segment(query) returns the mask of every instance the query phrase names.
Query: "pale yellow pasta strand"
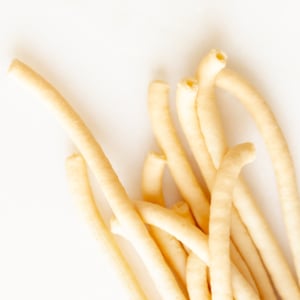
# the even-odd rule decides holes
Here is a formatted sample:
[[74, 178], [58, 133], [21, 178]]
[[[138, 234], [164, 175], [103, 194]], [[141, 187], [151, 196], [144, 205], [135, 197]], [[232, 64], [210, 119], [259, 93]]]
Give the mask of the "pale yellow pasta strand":
[[190, 209], [189, 205], [183, 200], [181, 200], [172, 205], [172, 210], [177, 214], [182, 217], [189, 221], [190, 223], [194, 225], [196, 224]]
[[59, 92], [49, 83], [38, 74], [26, 65], [18, 60], [14, 60], [11, 65], [9, 71], [9, 75], [18, 83], [22, 85], [34, 94], [39, 97], [48, 108], [56, 117], [66, 132], [82, 154], [95, 176], [109, 204], [122, 226], [130, 237], [130, 239], [149, 272], [159, 292], [163, 299], [185, 299], [185, 298], [173, 274], [164, 259], [164, 258], [133, 205], [102, 149], [79, 116]]
[[192, 252], [188, 255], [187, 264], [187, 273], [186, 278], [187, 284], [187, 288], [189, 295], [189, 299], [192, 300], [210, 300], [211, 298], [207, 282], [207, 267], [205, 263], [204, 264], [202, 260], [200, 260], [198, 256]]
[[[163, 149], [167, 158], [169, 164], [171, 159], [168, 159], [170, 155], [173, 159], [173, 168], [175, 176], [182, 176], [185, 174], [189, 176], [193, 176], [192, 179], [195, 178], [189, 165], [184, 155], [185, 155], [183, 151], [179, 141], [176, 135], [174, 127], [173, 128], [171, 117], [169, 116], [168, 105], [166, 95], [165, 93], [164, 96], [159, 95], [159, 99], [155, 101], [160, 101], [161, 106], [157, 106], [160, 104], [155, 103], [155, 109], [151, 109], [157, 113], [161, 114], [158, 116], [152, 116], [153, 122], [156, 129], [157, 135], [161, 141], [160, 143], [164, 145]], [[186, 182], [191, 186], [191, 181], [189, 181], [189, 178], [185, 178]], [[157, 85], [165, 85], [162, 87], [166, 87], [166, 85], [160, 82], [156, 82]], [[181, 180], [179, 184], [183, 185], [183, 177], [181, 177]], [[173, 152], [178, 152], [178, 155], [174, 157]], [[186, 190], [188, 190], [188, 185], [186, 185]], [[182, 168], [180, 171], [180, 167]]]
[[230, 254], [231, 260], [235, 265], [240, 272], [258, 294], [259, 294], [259, 291], [251, 273], [248, 266], [244, 260], [234, 244], [235, 243], [231, 243], [230, 248]]
[[[186, 288], [186, 280], [185, 276], [187, 256], [185, 251], [182, 245], [175, 237], [160, 229], [154, 226], [149, 226], [149, 231], [152, 236], [156, 242], [170, 267], [178, 279], [180, 283], [182, 289], [185, 294], [187, 293]], [[130, 238], [115, 217], [112, 217], [110, 221], [110, 227], [112, 233], [120, 236], [126, 240], [130, 242]]]
[[181, 243], [176, 238], [162, 230], [158, 228], [150, 226], [149, 229], [150, 233], [156, 242], [159, 247], [169, 266], [178, 279], [182, 288], [186, 288], [186, 280], [185, 276], [186, 268], [187, 255]]
[[[186, 267], [186, 281], [187, 289], [189, 296], [189, 300], [195, 300], [200, 299], [207, 300], [211, 299], [210, 293], [208, 285], [208, 279], [207, 266], [200, 258], [187, 248], [188, 255]], [[185, 201], [179, 201], [172, 206], [172, 210], [178, 215], [187, 220], [190, 224], [195, 225], [195, 222], [193, 218], [192, 214], [188, 205]]]
[[[195, 101], [198, 89], [198, 82], [194, 79], [184, 79], [178, 84], [176, 94], [176, 104], [178, 117], [183, 131], [193, 154], [209, 190], [211, 191], [214, 182], [216, 171], [214, 164], [210, 155], [201, 130], [196, 110], [196, 101]], [[232, 216], [231, 237], [233, 242], [239, 250], [244, 260], [245, 260], [258, 288], [260, 295], [263, 299], [269, 300], [277, 299], [271, 282], [256, 248], [235, 207], [233, 207]], [[241, 267], [245, 270], [239, 263], [240, 260], [235, 259], [234, 261], [239, 268]], [[248, 278], [247, 271], [244, 275]], [[237, 258], [235, 254], [233, 257]]]
[[166, 159], [164, 155], [160, 155], [156, 153], [150, 152], [146, 157], [144, 163], [142, 174], [142, 189], [143, 199], [146, 201], [158, 204], [164, 206], [164, 201], [163, 190], [162, 186], [163, 176], [166, 164]]
[[[258, 294], [257, 286], [249, 269], [249, 268], [240, 254], [233, 243], [231, 243], [230, 252], [231, 259], [237, 268], [245, 278], [251, 285]], [[172, 210], [176, 212], [179, 215], [190, 221], [191, 224], [195, 224], [195, 222], [189, 208], [187, 203], [184, 201], [179, 201], [172, 206]], [[189, 275], [188, 272], [189, 272], [187, 269], [187, 279]], [[265, 299], [273, 299], [272, 297], [268, 298], [262, 298]], [[252, 250], [251, 246], [250, 248], [250, 252]], [[274, 295], [274, 299], [276, 299], [276, 296]], [[195, 271], [196, 273], [196, 269], [192, 269]], [[254, 250], [256, 251], [255, 247]], [[256, 267], [255, 265], [254, 268]], [[194, 276], [193, 274], [192, 277]]]
[[[262, 215], [257, 206], [254, 199], [246, 185], [243, 183], [238, 183], [234, 192], [234, 204], [243, 222], [246, 226], [251, 237], [257, 248], [270, 275], [276, 289], [283, 299], [296, 299], [300, 298], [300, 292], [280, 248], [271, 231], [265, 219]], [[208, 118], [204, 121], [199, 114], [199, 120], [201, 131], [205, 126], [206, 132], [203, 131], [203, 133], [207, 147], [215, 163], [221, 160], [224, 151], [227, 147], [223, 129], [218, 126], [221, 122], [219, 114], [213, 109], [210, 114], [210, 118]], [[223, 142], [216, 144], [210, 144], [208, 136], [210, 130], [214, 135], [218, 134], [218, 140]], [[214, 97], [198, 97], [197, 104], [202, 101], [205, 102], [215, 102]], [[211, 70], [210, 63], [214, 65], [216, 62], [208, 60], [206, 64], [208, 69]], [[199, 85], [198, 95], [203, 95], [200, 91], [203, 87], [200, 83]], [[210, 87], [213, 92], [214, 89], [214, 80]], [[211, 59], [218, 59], [211, 55]], [[221, 147], [218, 151], [214, 148]], [[207, 86], [203, 89], [208, 90]], [[201, 112], [199, 108], [197, 112]], [[202, 65], [202, 70], [205, 65]], [[217, 79], [216, 83], [219, 84]]]
[[255, 152], [254, 147], [251, 143], [246, 143], [235, 146], [227, 151], [217, 172], [215, 182], [212, 189], [208, 239], [210, 258], [210, 275], [212, 295], [212, 300], [232, 300], [233, 298], [231, 278], [230, 249], [230, 236], [231, 214], [233, 191], [242, 168], [247, 164], [253, 161], [255, 157]]
[[159, 81], [154, 81], [149, 85], [148, 103], [150, 118], [154, 135], [159, 145], [166, 157], [169, 169], [178, 188], [185, 201], [188, 202], [194, 217], [198, 225], [206, 232], [208, 227], [209, 207], [208, 201], [193, 172], [178, 138], [174, 127], [169, 109], [169, 87], [165, 82]]
[[76, 154], [69, 157], [66, 162], [67, 177], [72, 195], [76, 201], [82, 215], [99, 242], [100, 255], [105, 258], [105, 261], [111, 266], [111, 270], [114, 272], [125, 292], [124, 297], [129, 300], [142, 299], [146, 300], [147, 299], [139, 284], [110, 232], [107, 228], [97, 208], [89, 182], [86, 165], [82, 155]]
[[[235, 243], [231, 243], [230, 252], [231, 259], [237, 268], [254, 289], [257, 293], [258, 292], [256, 284], [251, 274], [247, 265], [236, 248], [234, 244]], [[172, 210], [176, 212], [179, 216], [183, 217], [191, 223], [191, 224], [195, 224], [195, 222], [189, 208], [188, 204], [184, 201], [179, 201], [172, 206]], [[188, 269], [186, 277], [190, 276], [188, 273]], [[270, 297], [271, 298], [262, 298], [265, 299], [274, 299]], [[192, 270], [196, 272], [196, 269], [192, 269]], [[196, 287], [192, 287], [192, 289], [196, 289]], [[252, 250], [251, 246], [250, 248], [250, 252]], [[190, 275], [193, 277], [194, 277], [194, 275]], [[256, 251], [255, 247], [254, 250]], [[188, 252], [190, 253], [189, 249]], [[275, 294], [274, 297], [276, 297]], [[254, 268], [256, 267], [255, 265]]]
[[[146, 223], [162, 229], [172, 235], [179, 240], [200, 258], [208, 267], [210, 263], [208, 245], [208, 240], [207, 235], [202, 232], [199, 228], [194, 225], [190, 224], [190, 221], [178, 215], [169, 209], [158, 206], [158, 205], [141, 201], [137, 201], [135, 204], [141, 216]], [[233, 291], [235, 299], [252, 300], [258, 300], [259, 296], [251, 286], [240, 273], [236, 267], [232, 264], [232, 281]]]
[[202, 130], [200, 127], [199, 120], [197, 112], [197, 106], [196, 99], [198, 91], [198, 81], [193, 78], [187, 78], [180, 81], [177, 86], [176, 93], [176, 109], [179, 121], [184, 134], [189, 146], [196, 161], [207, 186], [210, 191], [215, 178], [216, 170], [214, 163], [210, 154], [207, 148]]
[[281, 202], [281, 206], [290, 246], [293, 255], [295, 268], [298, 276], [298, 282], [300, 285], [300, 241], [299, 237], [300, 231], [300, 202], [298, 189], [293, 162], [284, 136], [273, 114], [261, 95], [244, 79], [236, 73], [226, 68], [217, 78], [217, 86], [223, 88], [237, 97], [250, 113], [262, 135], [271, 158], [275, 173], [280, 198]]
[[[155, 203], [164, 207], [163, 184], [163, 176], [166, 163], [164, 156], [152, 152], [147, 155], [144, 164], [142, 174], [142, 192], [144, 200], [150, 202]], [[156, 227], [149, 226], [149, 232], [156, 242], [160, 249], [168, 264], [180, 282], [182, 287], [186, 287], [186, 279], [185, 279], [187, 255], [181, 243], [172, 236]]]
[[[199, 228], [191, 224], [190, 221], [178, 215], [174, 212], [168, 209], [155, 204], [142, 201], [137, 201], [136, 206], [145, 223], [159, 228], [165, 231], [179, 240], [196, 255], [209, 267], [209, 261], [208, 238]], [[258, 300], [260, 299], [258, 295], [249, 283], [244, 278], [236, 267], [232, 263], [232, 272], [231, 272], [234, 297], [237, 300]], [[120, 224], [117, 219], [113, 218], [111, 221], [111, 228], [112, 232], [120, 232]]]
[[226, 143], [224, 136], [219, 133], [224, 129], [220, 118], [220, 114], [215, 99], [215, 92], [213, 88], [214, 86], [216, 74], [217, 74], [225, 67], [227, 60], [227, 56], [222, 52], [213, 48], [201, 61], [197, 70], [197, 78], [199, 87], [197, 97], [197, 105], [196, 107], [199, 119], [200, 119], [202, 124], [209, 124], [213, 118], [214, 122], [214, 127], [201, 126], [201, 130], [207, 142], [210, 146], [209, 151], [210, 149], [211, 158], [216, 166], [219, 166], [222, 158], [227, 150]]

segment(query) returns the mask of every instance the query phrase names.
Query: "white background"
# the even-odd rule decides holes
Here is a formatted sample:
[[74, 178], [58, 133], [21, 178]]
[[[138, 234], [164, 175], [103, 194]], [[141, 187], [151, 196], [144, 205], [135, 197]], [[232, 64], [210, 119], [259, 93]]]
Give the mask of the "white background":
[[[7, 78], [6, 71], [12, 58], [17, 57], [33, 67], [46, 77], [70, 100], [99, 140], [132, 198], [140, 200], [140, 179], [143, 160], [148, 151], [157, 149], [150, 130], [146, 101], [147, 86], [150, 80], [163, 79], [169, 81], [173, 94], [177, 81], [184, 77], [193, 75], [200, 59], [212, 47], [220, 48], [229, 55], [228, 65], [240, 72], [254, 84], [268, 100], [287, 138], [295, 163], [296, 171], [300, 175], [300, 148], [299, 135], [300, 27], [298, 1], [206, 1], [202, 0], [102, 1], [32, 1], [1, 1], [0, 2], [0, 254], [0, 300], [29, 299], [123, 299], [116, 280], [100, 257], [93, 237], [83, 223], [68, 192], [64, 167], [64, 159], [75, 150], [68, 138], [39, 101], [20, 89]], [[257, 147], [258, 158], [245, 172], [264, 212], [289, 261], [291, 261], [286, 242], [271, 165], [260, 138], [246, 112], [234, 99], [219, 93], [221, 106], [230, 143], [253, 141]], [[122, 243], [131, 262], [141, 278], [146, 278], [145, 271], [139, 264], [133, 251], [126, 243]], [[159, 299], [148, 279], [143, 282], [148, 295], [155, 299]], [[170, 198], [179, 199], [177, 192], [172, 193], [172, 183], [167, 179]], [[107, 212], [101, 194], [97, 191], [101, 208]]]

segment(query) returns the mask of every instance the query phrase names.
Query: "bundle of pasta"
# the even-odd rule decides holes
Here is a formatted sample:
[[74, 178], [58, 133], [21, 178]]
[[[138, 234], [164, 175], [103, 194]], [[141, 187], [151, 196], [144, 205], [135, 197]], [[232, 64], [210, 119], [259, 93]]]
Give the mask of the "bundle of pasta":
[[[124, 288], [124, 299], [148, 299], [111, 234], [118, 234], [128, 240], [136, 250], [146, 267], [162, 299], [238, 299], [277, 299], [276, 293], [286, 300], [300, 299], [300, 239], [300, 205], [292, 161], [283, 135], [272, 113], [262, 97], [239, 75], [226, 68], [226, 54], [212, 49], [199, 64], [196, 77], [182, 80], [177, 86], [176, 103], [178, 118], [193, 155], [208, 189], [207, 193], [195, 175], [173, 124], [169, 106], [169, 86], [163, 81], [154, 81], [149, 85], [148, 104], [153, 133], [162, 153], [149, 153], [145, 161], [142, 176], [143, 201], [131, 201], [100, 146], [79, 116], [59, 92], [48, 82], [22, 62], [14, 59], [9, 70], [10, 76], [37, 95], [55, 115], [80, 152], [67, 158], [66, 168], [71, 191], [80, 206], [84, 216], [99, 241], [101, 255], [105, 255], [111, 264]], [[240, 177], [240, 170], [255, 158], [254, 144], [246, 143], [228, 148], [219, 114], [214, 91], [216, 86], [229, 91], [239, 99], [249, 111], [261, 132], [271, 156], [277, 180], [283, 215], [298, 277], [297, 282], [287, 264], [279, 247], [246, 184]], [[108, 229], [97, 208], [87, 173], [87, 165], [94, 174], [114, 214]], [[165, 168], [169, 169], [183, 200], [170, 207], [166, 207], [163, 190], [163, 176]]]

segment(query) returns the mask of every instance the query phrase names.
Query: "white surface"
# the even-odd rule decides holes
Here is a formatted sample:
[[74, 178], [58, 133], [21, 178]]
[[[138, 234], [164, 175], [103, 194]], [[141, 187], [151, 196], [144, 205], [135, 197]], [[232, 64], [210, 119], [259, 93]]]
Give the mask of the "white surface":
[[[60, 89], [82, 116], [98, 138], [132, 198], [140, 198], [140, 179], [142, 163], [146, 153], [156, 148], [149, 126], [146, 103], [146, 94], [148, 82], [153, 79], [166, 79], [174, 91], [177, 80], [193, 74], [201, 57], [213, 46], [223, 50], [229, 55], [229, 65], [251, 80], [267, 98], [285, 133], [295, 162], [296, 170], [300, 174], [299, 112], [300, 44], [300, 27], [298, 1], [199, 1], [195, 0], [179, 1], [120, 1], [5, 1], [1, 0], [0, 16], [0, 126], [1, 146], [0, 167], [0, 299], [10, 300], [23, 299], [74, 299], [123, 299], [113, 276], [97, 253], [97, 245], [77, 214], [67, 189], [64, 168], [64, 159], [75, 149], [52, 117], [40, 103], [7, 79], [6, 70], [12, 58], [17, 57], [23, 60], [41, 73]], [[221, 103], [231, 143], [249, 140], [255, 142], [258, 149], [258, 157], [255, 163], [247, 169], [251, 184], [269, 221], [287, 256], [290, 260], [280, 214], [276, 190], [269, 160], [255, 128], [245, 112], [235, 100], [222, 95]], [[146, 291], [154, 299], [159, 299], [147, 279]], [[125, 244], [129, 258], [133, 263], [136, 259], [129, 247]], [[145, 277], [142, 267], [138, 265], [137, 272]]]

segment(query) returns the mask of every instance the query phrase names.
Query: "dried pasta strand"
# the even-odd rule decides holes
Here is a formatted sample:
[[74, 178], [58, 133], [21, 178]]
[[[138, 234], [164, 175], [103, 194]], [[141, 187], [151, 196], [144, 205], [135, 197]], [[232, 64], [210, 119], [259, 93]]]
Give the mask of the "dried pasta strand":
[[100, 255], [103, 256], [110, 266], [112, 270], [116, 275], [125, 291], [124, 297], [129, 300], [138, 299], [147, 299], [138, 282], [110, 232], [107, 228], [97, 208], [89, 182], [86, 165], [82, 156], [78, 154], [74, 154], [67, 159], [66, 164], [67, 177], [72, 195], [76, 201], [82, 215], [99, 242]]
[[238, 251], [234, 243], [231, 243], [230, 248], [230, 256], [232, 261], [240, 272], [253, 288], [259, 295], [259, 291], [251, 273], [248, 266]]
[[[242, 220], [246, 226], [257, 248], [270, 275], [276, 289], [283, 299], [296, 299], [300, 297], [300, 292], [275, 238], [273, 236], [267, 223], [255, 203], [255, 200], [247, 187], [244, 183], [238, 183], [234, 192], [234, 204], [237, 209]], [[227, 147], [225, 136], [223, 130], [219, 125], [221, 122], [219, 114], [216, 110], [216, 105], [215, 103], [210, 113], [210, 117], [206, 119], [205, 123], [199, 114], [199, 119], [201, 130], [205, 127], [205, 131], [202, 131], [205, 138], [205, 141], [216, 167], [220, 166], [217, 164], [222, 158], [223, 154]], [[218, 135], [218, 140], [223, 141], [216, 144], [210, 144], [210, 136], [214, 135]], [[198, 98], [197, 104], [200, 105], [199, 101], [211, 102], [215, 101], [214, 97], [206, 98], [204, 97]], [[221, 85], [219, 78], [223, 77], [217, 77], [216, 82], [217, 86]], [[199, 83], [199, 91], [202, 87]], [[200, 90], [197, 95], [201, 95]], [[217, 151], [216, 147], [221, 147]], [[209, 109], [210, 105], [205, 108]], [[199, 108], [198, 113], [201, 111]], [[223, 72], [222, 70], [219, 75]]]
[[186, 299], [179, 287], [173, 274], [167, 265], [161, 253], [153, 240], [122, 185], [102, 149], [79, 116], [59, 92], [48, 82], [37, 73], [19, 60], [14, 60], [11, 65], [9, 71], [9, 75], [16, 81], [41, 99], [56, 117], [69, 136], [78, 148], [96, 177], [109, 204], [117, 218], [128, 234], [134, 246], [148, 270], [159, 292], [163, 299]]
[[211, 298], [207, 282], [207, 266], [200, 260], [198, 256], [191, 252], [188, 257], [187, 262], [187, 287], [189, 295], [189, 299], [192, 300], [210, 300]]
[[208, 240], [210, 259], [210, 274], [212, 297], [215, 300], [232, 300], [233, 298], [231, 278], [230, 249], [230, 231], [231, 219], [232, 197], [233, 191], [242, 168], [247, 164], [254, 160], [255, 156], [254, 146], [249, 143], [244, 143], [236, 146], [230, 149], [225, 155], [217, 172], [214, 186], [212, 190]]
[[197, 112], [197, 106], [196, 99], [198, 91], [198, 81], [193, 78], [187, 78], [180, 81], [177, 86], [176, 93], [176, 109], [179, 121], [184, 134], [190, 148], [209, 190], [211, 190], [213, 183], [215, 178], [216, 170], [214, 163], [210, 154], [208, 150], [202, 130], [200, 127], [200, 124]]
[[[206, 265], [210, 264], [208, 245], [208, 237], [199, 228], [194, 225], [190, 224], [190, 221], [178, 215], [169, 209], [161, 207], [155, 204], [142, 201], [137, 201], [135, 204], [139, 212], [145, 223], [159, 228], [167, 232], [172, 235], [186, 246], [200, 258]], [[233, 294], [236, 299], [251, 300], [258, 300], [259, 296], [251, 286], [240, 273], [235, 266], [231, 263], [232, 270], [231, 274], [232, 278]]]
[[[162, 230], [154, 226], [150, 226], [149, 230], [154, 239], [158, 245], [161, 251], [169, 265], [172, 270], [179, 280], [183, 289], [183, 292], [186, 293], [185, 287], [186, 285], [186, 281], [185, 277], [187, 256], [183, 248], [181, 243], [173, 236]], [[121, 226], [117, 219], [113, 216], [110, 221], [111, 232], [115, 234], [120, 236], [130, 242], [129, 237]], [[185, 254], [183, 256], [182, 250]], [[176, 261], [177, 257], [179, 259]]]
[[[230, 253], [231, 259], [234, 264], [241, 273], [245, 278], [251, 285], [258, 294], [258, 292], [257, 287], [255, 282], [249, 269], [246, 263], [236, 248], [235, 244], [231, 242]], [[193, 224], [194, 226], [195, 222], [189, 208], [187, 203], [184, 201], [179, 201], [173, 205], [172, 208], [173, 211], [180, 216], [185, 218], [187, 220], [192, 224]], [[188, 253], [190, 253], [190, 249], [187, 249]], [[187, 271], [187, 277], [189, 276], [188, 272], [188, 268]], [[250, 252], [252, 250], [251, 246], [250, 248]], [[273, 299], [271, 298], [265, 298], [268, 299]]]
[[[295, 268], [298, 276], [298, 282], [300, 285], [300, 241], [299, 237], [300, 227], [300, 202], [295, 173], [293, 162], [284, 136], [273, 114], [261, 95], [244, 79], [239, 75], [233, 71], [226, 69], [217, 77], [217, 86], [223, 88], [237, 97], [250, 113], [262, 135], [271, 158], [275, 173], [281, 204], [284, 219], [290, 246], [293, 255]], [[279, 278], [277, 284], [279, 284]]]
[[154, 81], [149, 85], [148, 101], [148, 105], [153, 132], [159, 145], [166, 157], [169, 169], [177, 186], [185, 201], [188, 202], [194, 217], [198, 225], [206, 232], [208, 227], [209, 207], [208, 201], [193, 172], [178, 138], [174, 127], [172, 121], [169, 109], [169, 87], [165, 82], [159, 81]]
[[[198, 89], [198, 84], [197, 80], [189, 78], [181, 81], [177, 86], [176, 97], [177, 112], [181, 126], [193, 154], [209, 190], [211, 191], [215, 178], [216, 170], [203, 136], [200, 126], [200, 124], [196, 110], [196, 101], [195, 101]], [[233, 207], [231, 218], [232, 218], [231, 235], [233, 243], [238, 249], [249, 268], [257, 286], [261, 297], [268, 300], [277, 299], [273, 287], [257, 250], [235, 207]], [[236, 258], [234, 261], [237, 266], [241, 267], [238, 260]]]
[[[144, 200], [153, 203], [164, 206], [163, 185], [163, 177], [166, 161], [164, 156], [151, 152], [147, 156], [144, 162], [144, 165], [142, 173], [142, 191]], [[180, 282], [182, 287], [186, 287], [186, 277], [185, 279], [187, 255], [181, 243], [172, 236], [160, 229], [155, 227], [149, 226], [149, 231], [159, 247], [168, 264]]]
[[158, 204], [164, 206], [164, 200], [162, 183], [163, 179], [163, 176], [166, 164], [166, 160], [164, 156], [156, 153], [150, 152], [146, 157], [143, 168], [142, 175], [142, 189], [143, 199], [146, 201]]
[[189, 205], [185, 201], [181, 200], [172, 205], [172, 210], [177, 214], [182, 217], [189, 221], [190, 223], [194, 225], [196, 224], [190, 209]]
[[[208, 285], [208, 274], [207, 270], [208, 270], [206, 265], [200, 258], [187, 248], [186, 249], [189, 254], [187, 259], [186, 270], [186, 283], [189, 296], [189, 300], [198, 300], [196, 299], [210, 300], [211, 297]], [[172, 206], [172, 210], [178, 215], [187, 220], [190, 224], [195, 225], [195, 221], [193, 218], [192, 214], [188, 205], [185, 201], [179, 201]]]
[[[211, 156], [215, 166], [219, 166], [222, 159], [227, 149], [225, 138], [221, 133], [223, 131], [223, 127], [215, 98], [215, 92], [214, 88], [216, 75], [225, 67], [227, 60], [227, 56], [222, 52], [213, 48], [201, 61], [198, 67], [197, 72], [198, 85], [199, 85], [197, 96], [197, 106], [196, 106], [198, 117], [201, 120], [201, 124], [207, 124], [206, 126], [200, 126], [206, 141], [210, 146], [209, 148]], [[212, 121], [214, 126], [210, 126]]]

